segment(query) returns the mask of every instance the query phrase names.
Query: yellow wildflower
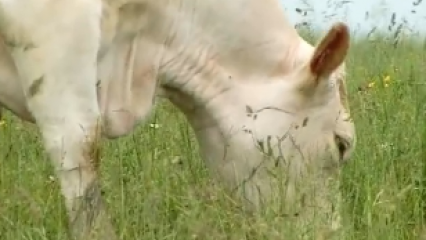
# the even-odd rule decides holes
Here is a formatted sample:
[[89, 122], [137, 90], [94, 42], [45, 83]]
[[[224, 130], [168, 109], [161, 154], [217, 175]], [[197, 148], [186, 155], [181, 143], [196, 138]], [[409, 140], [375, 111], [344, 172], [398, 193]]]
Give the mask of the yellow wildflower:
[[6, 121], [4, 120], [0, 120], [0, 126], [2, 126], [6, 125]]
[[389, 75], [386, 75], [383, 79], [384, 88], [385, 86], [386, 88], [389, 87], [389, 86], [391, 79]]
[[388, 75], [386, 75], [383, 80], [383, 81], [385, 84], [389, 84], [391, 79], [390, 80], [390, 76]]
[[373, 82], [375, 81], [371, 82], [368, 84], [368, 88], [373, 88], [375, 86], [375, 82]]

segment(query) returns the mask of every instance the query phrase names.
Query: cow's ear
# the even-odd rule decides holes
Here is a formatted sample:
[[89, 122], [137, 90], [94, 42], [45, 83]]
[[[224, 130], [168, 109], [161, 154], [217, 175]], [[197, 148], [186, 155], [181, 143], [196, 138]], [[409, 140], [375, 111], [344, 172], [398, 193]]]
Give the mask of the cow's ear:
[[325, 36], [320, 40], [315, 49], [314, 53], [309, 62], [309, 67], [311, 74], [315, 77], [316, 81], [329, 77], [343, 62], [348, 52], [349, 47], [350, 43], [350, 36], [348, 27], [343, 23], [339, 22], [334, 24]]
[[303, 92], [310, 94], [314, 91], [321, 81], [328, 81], [332, 73], [343, 63], [348, 51], [350, 38], [348, 27], [344, 24], [339, 22], [334, 24], [324, 37], [319, 42], [316, 46], [312, 55], [297, 73], [297, 78], [300, 82], [299, 86]]

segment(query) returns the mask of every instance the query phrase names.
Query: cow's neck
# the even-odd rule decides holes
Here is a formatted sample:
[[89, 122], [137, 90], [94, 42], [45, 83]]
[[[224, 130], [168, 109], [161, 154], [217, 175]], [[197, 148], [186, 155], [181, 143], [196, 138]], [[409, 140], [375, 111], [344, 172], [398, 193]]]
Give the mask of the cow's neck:
[[[232, 126], [235, 122], [237, 125], [240, 119], [245, 119], [247, 114], [247, 108], [252, 104], [258, 104], [255, 99], [259, 96], [266, 98], [270, 95], [274, 95], [273, 91], [278, 91], [280, 85], [279, 80], [275, 81], [253, 81], [233, 75], [233, 72], [220, 65], [205, 53], [195, 51], [196, 55], [188, 54], [172, 55], [167, 59], [165, 57], [159, 68], [160, 84], [171, 102], [183, 112], [196, 132], [200, 129], [214, 127], [220, 131]], [[231, 115], [233, 119], [224, 121], [224, 118], [229, 118]], [[266, 77], [266, 73], [264, 79], [273, 79], [275, 78]]]
[[[313, 47], [309, 43], [301, 39], [292, 43], [292, 47], [288, 47], [284, 53], [282, 58], [270, 63], [270, 65], [264, 65], [264, 68], [250, 69], [245, 68], [244, 60], [237, 58], [233, 61], [233, 59], [228, 57], [227, 61], [216, 57], [221, 55], [221, 53], [210, 52], [202, 47], [198, 48], [192, 48], [188, 51], [177, 51], [173, 54], [169, 52], [160, 63], [159, 76], [162, 87], [168, 94], [169, 100], [186, 114], [189, 121], [196, 125], [205, 125], [213, 124], [220, 118], [226, 115], [226, 111], [240, 111], [237, 109], [231, 109], [229, 105], [240, 107], [242, 111], [247, 104], [240, 98], [239, 94], [244, 95], [243, 91], [246, 90], [248, 85], [254, 84], [258, 86], [265, 85], [270, 85], [270, 81], [279, 81], [287, 74], [301, 64], [308, 60], [313, 51]], [[266, 51], [265, 55], [258, 54], [258, 64], [262, 65], [264, 60], [268, 58]], [[256, 65], [256, 61], [253, 60], [252, 64]], [[201, 119], [204, 123], [199, 123]]]

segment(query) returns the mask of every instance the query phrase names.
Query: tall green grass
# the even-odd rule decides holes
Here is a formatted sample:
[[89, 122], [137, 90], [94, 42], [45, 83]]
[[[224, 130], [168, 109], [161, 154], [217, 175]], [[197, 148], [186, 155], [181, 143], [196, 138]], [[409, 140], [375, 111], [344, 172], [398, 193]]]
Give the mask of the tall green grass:
[[[426, 48], [421, 41], [405, 41], [396, 46], [392, 42], [379, 40], [375, 41], [360, 40], [352, 44], [350, 54], [347, 61], [351, 111], [357, 128], [358, 142], [354, 157], [344, 168], [342, 177], [343, 183], [345, 220], [348, 225], [347, 239], [397, 240], [414, 239], [416, 230], [422, 226], [424, 215], [426, 160], [426, 85]], [[284, 239], [282, 225], [279, 219], [256, 217], [249, 218], [236, 210], [234, 203], [216, 186], [209, 179], [209, 175], [197, 153], [197, 144], [183, 116], [167, 102], [160, 102], [150, 118], [132, 134], [117, 141], [112, 141], [104, 143], [101, 171], [102, 185], [109, 210], [113, 217], [115, 226], [122, 239], [176, 239], [181, 240], [198, 239], [203, 240]], [[24, 123], [8, 114], [5, 125], [0, 126], [0, 240], [29, 240], [66, 239], [66, 216], [58, 184], [41, 144], [40, 137], [35, 127]], [[390, 80], [384, 84], [384, 78]]]

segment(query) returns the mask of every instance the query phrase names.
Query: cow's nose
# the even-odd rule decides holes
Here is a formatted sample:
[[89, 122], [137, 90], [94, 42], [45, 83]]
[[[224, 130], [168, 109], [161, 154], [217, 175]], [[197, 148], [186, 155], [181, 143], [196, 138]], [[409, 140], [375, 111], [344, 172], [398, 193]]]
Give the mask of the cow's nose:
[[334, 140], [337, 148], [339, 152], [339, 156], [341, 161], [344, 162], [350, 159], [353, 147], [353, 140], [343, 136], [336, 134], [334, 136]]

